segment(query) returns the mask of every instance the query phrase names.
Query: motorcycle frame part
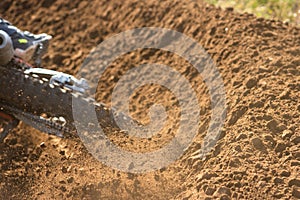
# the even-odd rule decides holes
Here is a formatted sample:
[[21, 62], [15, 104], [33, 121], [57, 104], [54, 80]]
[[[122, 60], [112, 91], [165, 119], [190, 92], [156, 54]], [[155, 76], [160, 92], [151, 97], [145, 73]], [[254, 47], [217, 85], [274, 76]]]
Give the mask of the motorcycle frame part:
[[50, 79], [50, 84], [54, 84], [57, 83], [61, 85], [77, 92], [84, 93], [89, 87], [88, 82], [84, 79], [82, 78], [79, 80], [73, 76], [65, 73], [47, 69], [41, 68], [31, 68], [24, 71], [25, 74], [35, 74], [41, 77], [44, 77]]
[[[89, 98], [84, 94], [70, 89], [66, 89], [60, 85], [53, 85], [49, 83], [49, 79], [42, 78], [35, 74], [27, 74], [23, 72], [31, 67], [25, 63], [21, 63], [15, 58], [4, 67], [0, 66], [1, 81], [0, 86], [0, 100], [6, 109], [13, 108], [20, 111], [26, 115], [26, 120], [29, 125], [28, 121], [43, 123], [47, 122], [44, 120], [39, 120], [33, 116], [39, 117], [44, 113], [51, 117], [63, 117], [67, 122], [66, 127], [72, 130], [76, 130], [75, 123], [73, 117], [73, 111], [72, 100], [76, 99], [77, 103], [81, 105], [76, 107], [76, 111], [82, 114], [83, 118], [89, 119], [90, 111], [95, 111], [100, 126], [106, 128], [120, 129], [114, 119], [117, 114], [119, 120], [125, 120], [121, 123], [130, 123], [134, 120], [122, 113], [118, 113], [112, 108], [108, 108], [103, 104], [95, 102], [93, 99]], [[21, 116], [13, 112], [7, 112], [20, 120], [24, 120], [24, 114]], [[87, 127], [90, 125], [89, 121], [85, 121], [83, 122], [75, 122], [80, 124], [80, 126]], [[45, 131], [42, 127], [36, 127], [40, 130]]]

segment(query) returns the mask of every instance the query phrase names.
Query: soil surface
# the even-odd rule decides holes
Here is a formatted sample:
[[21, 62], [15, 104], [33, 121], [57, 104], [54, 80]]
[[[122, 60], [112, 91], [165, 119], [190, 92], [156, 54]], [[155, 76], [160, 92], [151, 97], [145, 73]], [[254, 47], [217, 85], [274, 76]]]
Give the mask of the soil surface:
[[[187, 199], [300, 199], [300, 29], [279, 21], [261, 19], [249, 14], [239, 14], [230, 9], [222, 10], [198, 1], [145, 1], [133, 0], [125, 1], [41, 0], [21, 1], [2, 0], [0, 4], [1, 16], [11, 21], [21, 29], [36, 33], [45, 32], [54, 36], [43, 64], [45, 68], [58, 70], [75, 75], [80, 71], [83, 62], [97, 45], [116, 34], [135, 28], [148, 27], [160, 27], [178, 31], [197, 41], [211, 56], [224, 81], [226, 96], [227, 115], [218, 142], [205, 158], [198, 157], [211, 117], [211, 104], [208, 90], [201, 76], [185, 59], [175, 54], [161, 50], [149, 49], [139, 49], [118, 57], [107, 69], [100, 79], [97, 88], [97, 100], [110, 105], [113, 89], [126, 71], [144, 63], [157, 63], [169, 66], [181, 73], [190, 83], [197, 95], [201, 113], [198, 133], [189, 147], [182, 156], [170, 165], [155, 171], [137, 174], [125, 172], [106, 166], [92, 156], [79, 138], [67, 138], [63, 139], [40, 132], [22, 123], [14, 130], [0, 146], [0, 199]], [[132, 138], [124, 133], [111, 133], [108, 137], [117, 145], [126, 150], [143, 153], [161, 148], [173, 138], [178, 128], [178, 118], [180, 114], [180, 105], [171, 91], [156, 84], [140, 86], [130, 98], [130, 110], [133, 117], [144, 123], [149, 122], [148, 112], [153, 103], [159, 103], [163, 105], [169, 118], [161, 132], [149, 139]]]

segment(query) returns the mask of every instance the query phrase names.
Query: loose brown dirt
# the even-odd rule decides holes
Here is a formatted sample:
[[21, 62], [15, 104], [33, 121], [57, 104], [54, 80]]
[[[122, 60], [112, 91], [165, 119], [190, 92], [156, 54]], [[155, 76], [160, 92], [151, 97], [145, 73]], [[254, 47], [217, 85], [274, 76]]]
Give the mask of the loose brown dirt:
[[[300, 193], [300, 73], [300, 29], [278, 21], [267, 20], [248, 14], [238, 14], [231, 9], [223, 10], [205, 4], [200, 1], [141, 1], [137, 0], [123, 1], [44, 0], [18, 1], [1, 0], [0, 5], [1, 15], [19, 27], [35, 33], [46, 32], [54, 36], [48, 53], [44, 59], [44, 66], [76, 75], [89, 52], [101, 42], [117, 33], [139, 27], [160, 27], [172, 29], [183, 33], [199, 42], [212, 57], [224, 80], [226, 90], [228, 114], [221, 136], [214, 149], [204, 160], [197, 158], [197, 154], [207, 130], [210, 114], [210, 102], [207, 89], [201, 78], [185, 60], [171, 53], [154, 50], [138, 50], [120, 57], [107, 70], [99, 82], [97, 100], [110, 104], [112, 89], [126, 71], [142, 63], [155, 62], [171, 66], [187, 77], [197, 94], [201, 111], [201, 122], [198, 135], [182, 157], [172, 164], [160, 170], [143, 174], [132, 174], [119, 171], [104, 165], [91, 156], [79, 138], [62, 139], [44, 134], [22, 123], [10, 134], [1, 146], [0, 163], [0, 199], [7, 199], [224, 199], [300, 199]], [[147, 122], [147, 112], [151, 102], [162, 103], [171, 117], [166, 126], [171, 127], [171, 134], [164, 133], [150, 140], [132, 140], [125, 135], [113, 133], [108, 137], [123, 148], [139, 152], [143, 152], [160, 148], [173, 137], [176, 119], [180, 106], [168, 90], [156, 85], [141, 87], [130, 100], [132, 115], [137, 119]]]

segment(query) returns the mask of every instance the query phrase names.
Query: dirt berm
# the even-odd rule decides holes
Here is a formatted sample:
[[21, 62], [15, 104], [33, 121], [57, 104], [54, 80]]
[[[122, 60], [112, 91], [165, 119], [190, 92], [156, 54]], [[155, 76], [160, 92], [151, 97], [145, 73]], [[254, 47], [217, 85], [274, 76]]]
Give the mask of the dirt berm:
[[[150, 49], [138, 49], [118, 57], [106, 70], [100, 78], [98, 87], [97, 100], [110, 105], [113, 89], [121, 78], [129, 70], [146, 63], [157, 63], [169, 66], [186, 78], [197, 95], [200, 117], [198, 132], [192, 143], [182, 156], [164, 168], [150, 172], [137, 174], [125, 172], [106, 166], [92, 156], [79, 138], [62, 139], [42, 133], [22, 123], [11, 133], [0, 147], [0, 199], [174, 199], [300, 199], [300, 29], [279, 21], [261, 19], [249, 14], [239, 14], [231, 9], [222, 10], [206, 4], [198, 0], [171, 1], [147, 1], [133, 0], [125, 1], [41, 0], [19, 1], [1, 0], [0, 4], [1, 16], [11, 21], [21, 29], [36, 33], [45, 32], [54, 36], [43, 64], [45, 68], [59, 70], [76, 75], [81, 70], [83, 62], [97, 45], [121, 32], [142, 27], [160, 27], [180, 32], [196, 41], [212, 58], [224, 82], [226, 95], [226, 105], [227, 113], [220, 137], [214, 147], [203, 160], [199, 158], [199, 150], [203, 147], [202, 142], [207, 132], [212, 113], [209, 91], [201, 76], [185, 58], [164, 50]], [[129, 99], [131, 113], [134, 118], [145, 123], [149, 122], [148, 112], [151, 105], [158, 103], [163, 105], [168, 115], [167, 122], [161, 132], [148, 139], [133, 138], [123, 133], [114, 133], [108, 134], [109, 139], [124, 150], [143, 153], [160, 149], [171, 141], [179, 127], [177, 118], [180, 117], [181, 105], [175, 94], [167, 88], [154, 83], [139, 87]], [[86, 74], [95, 72], [86, 70]], [[128, 45], [135, 42], [128, 40]]]

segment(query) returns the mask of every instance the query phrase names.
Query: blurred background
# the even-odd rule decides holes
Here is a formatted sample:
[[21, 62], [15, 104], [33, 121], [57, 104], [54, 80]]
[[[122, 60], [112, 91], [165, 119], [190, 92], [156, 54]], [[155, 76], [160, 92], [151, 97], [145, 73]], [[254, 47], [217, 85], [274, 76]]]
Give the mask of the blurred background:
[[204, 0], [207, 2], [223, 8], [229, 7], [233, 7], [236, 11], [241, 12], [247, 12], [252, 13], [259, 17], [262, 17], [270, 19], [277, 19], [298, 25], [300, 25], [300, 0]]

